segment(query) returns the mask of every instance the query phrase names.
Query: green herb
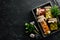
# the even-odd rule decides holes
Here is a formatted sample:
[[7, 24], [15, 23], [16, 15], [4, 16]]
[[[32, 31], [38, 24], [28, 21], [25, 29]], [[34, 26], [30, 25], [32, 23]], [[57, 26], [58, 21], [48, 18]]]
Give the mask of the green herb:
[[30, 32], [28, 33], [34, 32], [38, 34], [38, 33], [35, 29], [34, 25], [33, 25], [29, 23], [25, 23], [25, 25], [26, 29], [25, 27], [26, 31]]
[[54, 17], [58, 17], [59, 14], [60, 16], [60, 11], [58, 7], [58, 6], [55, 5], [55, 7], [54, 5], [51, 9], [52, 14]]

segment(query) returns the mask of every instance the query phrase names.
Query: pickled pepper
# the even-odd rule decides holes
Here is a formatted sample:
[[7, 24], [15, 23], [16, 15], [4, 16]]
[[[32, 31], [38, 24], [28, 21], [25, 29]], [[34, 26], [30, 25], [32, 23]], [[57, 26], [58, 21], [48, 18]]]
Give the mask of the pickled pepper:
[[[44, 32], [44, 34], [50, 34], [51, 31], [50, 30], [45, 20], [44, 21], [45, 17], [42, 15], [38, 17], [38, 21], [41, 25]], [[39, 17], [40, 17], [40, 18], [39, 19]]]

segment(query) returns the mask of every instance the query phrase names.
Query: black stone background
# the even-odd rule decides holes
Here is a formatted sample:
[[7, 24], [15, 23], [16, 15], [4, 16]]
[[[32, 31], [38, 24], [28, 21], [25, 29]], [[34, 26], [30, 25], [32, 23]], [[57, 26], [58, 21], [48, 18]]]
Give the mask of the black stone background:
[[[41, 4], [46, 2], [50, 0], [0, 0], [0, 40], [33, 40], [29, 38], [24, 35], [25, 34], [25, 30], [24, 27], [25, 29], [24, 24], [25, 22], [29, 22], [33, 20], [33, 16], [31, 12], [32, 8], [33, 8], [40, 5]], [[47, 38], [46, 39], [47, 40], [60, 40], [60, 33], [58, 33], [56, 34], [51, 36]], [[45, 39], [44, 39], [44, 40], [45, 40]]]

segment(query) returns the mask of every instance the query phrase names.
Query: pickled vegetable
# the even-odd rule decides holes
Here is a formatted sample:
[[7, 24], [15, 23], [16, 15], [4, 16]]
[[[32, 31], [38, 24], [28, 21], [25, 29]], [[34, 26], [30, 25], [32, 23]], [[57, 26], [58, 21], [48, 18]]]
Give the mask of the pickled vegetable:
[[40, 15], [42, 16], [39, 16], [36, 18], [40, 20], [37, 22], [40, 22], [44, 20], [48, 20], [43, 16], [45, 15]]
[[57, 23], [51, 23], [50, 26], [51, 30], [57, 30], [58, 28]]
[[37, 8], [36, 11], [36, 15], [45, 15], [45, 9], [43, 8]]
[[[38, 8], [36, 10], [37, 19], [38, 19], [38, 21], [41, 25], [44, 32], [44, 34], [49, 34], [50, 32], [54, 30], [57, 30], [58, 29], [58, 26], [57, 26], [57, 18], [54, 18], [55, 17], [55, 15], [52, 15], [52, 11], [54, 12], [56, 8], [57, 9], [56, 6], [53, 8], [51, 6], [47, 6], [43, 8]], [[48, 26], [47, 24], [49, 24], [49, 27]], [[50, 31], [51, 28], [51, 31]], [[52, 9], [54, 9], [52, 10]], [[49, 28], [50, 27], [50, 29]], [[56, 13], [56, 12], [55, 12]], [[54, 14], [54, 13], [53, 13]], [[48, 22], [48, 23], [47, 23]]]
[[50, 30], [45, 20], [44, 21], [45, 17], [42, 15], [38, 17], [38, 21], [41, 25], [43, 29], [45, 35], [46, 34], [50, 34], [51, 31]]
[[50, 23], [50, 29], [53, 30], [57, 30], [58, 28], [57, 23], [57, 19], [56, 18], [52, 18], [48, 20], [48, 23]]
[[47, 6], [45, 7], [46, 11], [46, 16], [47, 20], [48, 18], [52, 18], [51, 9], [51, 7], [49, 6]]
[[57, 23], [57, 18], [50, 18], [49, 20], [48, 18], [48, 23]]
[[44, 34], [50, 34], [50, 30], [46, 22], [44, 21], [41, 22], [42, 29], [43, 27]]

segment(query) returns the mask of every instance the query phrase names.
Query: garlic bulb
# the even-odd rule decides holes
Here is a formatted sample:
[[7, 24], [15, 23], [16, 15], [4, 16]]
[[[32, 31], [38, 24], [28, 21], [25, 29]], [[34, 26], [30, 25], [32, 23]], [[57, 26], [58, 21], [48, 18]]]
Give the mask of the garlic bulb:
[[35, 38], [35, 34], [30, 34], [31, 39], [32, 38]]

